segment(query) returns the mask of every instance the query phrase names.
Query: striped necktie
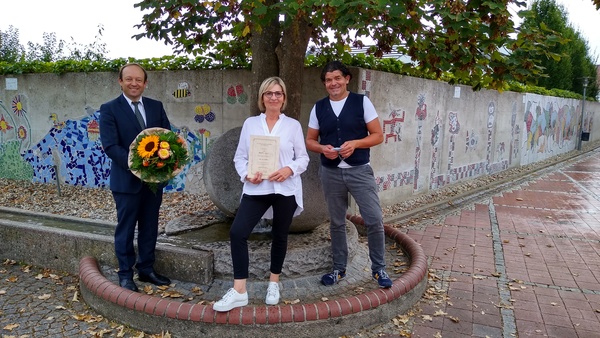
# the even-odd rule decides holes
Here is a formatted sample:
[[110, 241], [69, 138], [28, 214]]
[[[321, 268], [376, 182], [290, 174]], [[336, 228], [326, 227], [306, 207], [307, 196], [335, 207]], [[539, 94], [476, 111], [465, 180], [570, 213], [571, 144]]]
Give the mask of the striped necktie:
[[142, 129], [145, 129], [145, 123], [140, 111], [137, 106], [141, 103], [138, 101], [132, 102], [133, 106], [134, 104], [134, 109], [135, 115]]

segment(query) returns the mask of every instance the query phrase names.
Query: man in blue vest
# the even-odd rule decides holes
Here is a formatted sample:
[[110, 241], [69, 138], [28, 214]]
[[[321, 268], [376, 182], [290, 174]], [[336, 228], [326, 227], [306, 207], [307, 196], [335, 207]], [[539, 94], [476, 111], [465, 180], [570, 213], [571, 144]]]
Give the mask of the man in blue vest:
[[383, 133], [376, 110], [368, 97], [347, 91], [347, 86], [352, 77], [347, 67], [339, 61], [334, 61], [327, 64], [321, 72], [321, 79], [329, 95], [315, 104], [310, 114], [306, 139], [307, 149], [320, 154], [321, 164], [319, 173], [330, 216], [330, 231], [333, 260], [333, 271], [321, 277], [321, 282], [325, 285], [333, 285], [345, 277], [348, 254], [346, 234], [346, 215], [348, 207], [348, 192], [352, 195], [358, 206], [366, 227], [370, 260], [373, 277], [383, 289], [392, 287], [392, 282], [385, 270], [385, 239], [382, 213], [373, 172], [370, 163], [370, 148], [383, 142]]

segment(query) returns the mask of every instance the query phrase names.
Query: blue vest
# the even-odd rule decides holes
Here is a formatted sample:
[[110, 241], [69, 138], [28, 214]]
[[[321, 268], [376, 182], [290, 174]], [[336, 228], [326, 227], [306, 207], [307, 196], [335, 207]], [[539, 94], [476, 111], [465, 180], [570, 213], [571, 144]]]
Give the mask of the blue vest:
[[[364, 138], [369, 135], [364, 118], [363, 99], [364, 95], [362, 95], [350, 92], [339, 116], [335, 116], [328, 96], [320, 100], [315, 104], [316, 116], [319, 122], [319, 130], [320, 144], [326, 145], [330, 144], [334, 147], [340, 147], [345, 141]], [[351, 166], [363, 165], [369, 163], [370, 153], [370, 148], [357, 148], [352, 155], [343, 160]], [[333, 160], [326, 158], [322, 153], [320, 159], [323, 166], [336, 168], [341, 161], [339, 158]]]

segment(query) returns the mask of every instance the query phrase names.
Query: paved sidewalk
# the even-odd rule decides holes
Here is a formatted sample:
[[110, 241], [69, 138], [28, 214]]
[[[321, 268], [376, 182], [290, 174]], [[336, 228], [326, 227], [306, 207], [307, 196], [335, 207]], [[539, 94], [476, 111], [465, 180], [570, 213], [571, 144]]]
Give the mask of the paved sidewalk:
[[[528, 181], [494, 196], [482, 197], [475, 203], [434, 215], [419, 215], [411, 221], [388, 223], [418, 242], [427, 256], [429, 265], [429, 286], [423, 298], [406, 313], [399, 313], [393, 320], [357, 332], [347, 338], [370, 337], [578, 337], [600, 337], [600, 158], [597, 150], [584, 155], [575, 162], [559, 165]], [[0, 266], [0, 337], [140, 337], [140, 333], [101, 318], [86, 307], [78, 292], [76, 276], [56, 275], [40, 269], [7, 264]]]
[[600, 160], [596, 150], [575, 163], [555, 170], [503, 193], [432, 222], [410, 227], [406, 233], [420, 244], [429, 260], [431, 293], [436, 294], [430, 302], [425, 297], [417, 306], [419, 313], [411, 318], [412, 324], [408, 330], [415, 337], [562, 337], [600, 337]]

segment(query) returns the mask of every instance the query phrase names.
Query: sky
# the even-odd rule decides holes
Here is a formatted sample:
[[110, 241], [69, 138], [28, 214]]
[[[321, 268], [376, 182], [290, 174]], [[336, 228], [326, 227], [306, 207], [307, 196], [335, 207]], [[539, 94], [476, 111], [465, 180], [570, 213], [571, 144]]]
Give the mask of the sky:
[[[101, 1], [79, 0], [0, 0], [0, 31], [7, 31], [10, 25], [19, 30], [19, 38], [22, 45], [26, 46], [29, 41], [39, 44], [43, 44], [43, 33], [56, 33], [56, 38], [71, 43], [71, 36], [79, 45], [87, 45], [93, 43], [98, 33], [98, 26], [103, 24], [104, 30], [101, 42], [105, 43], [108, 51], [107, 57], [111, 59], [123, 57], [146, 58], [159, 57], [172, 54], [172, 46], [166, 46], [163, 42], [147, 39], [135, 40], [130, 36], [143, 32], [134, 28], [134, 25], [141, 23], [143, 12], [132, 6], [141, 0], [105, 0]], [[600, 12], [595, 9], [591, 0], [555, 0], [564, 7], [569, 14], [569, 19], [573, 27], [579, 30], [588, 41], [591, 53], [597, 57], [600, 64], [600, 35], [596, 33], [600, 30]]]
[[596, 64], [600, 64], [600, 36], [598, 33], [600, 30], [600, 11], [596, 9], [591, 0], [556, 0], [556, 2], [564, 7], [568, 15], [571, 26], [580, 32], [588, 42], [591, 54], [597, 57]]
[[135, 28], [134, 25], [140, 24], [144, 13], [138, 8], [134, 8], [134, 5], [142, 0], [105, 0], [99, 1], [77, 0], [0, 0], [0, 30], [6, 32], [11, 25], [19, 30], [19, 39], [22, 45], [26, 46], [29, 41], [39, 44], [43, 44], [43, 33], [56, 33], [56, 39], [70, 43], [72, 37], [77, 44], [86, 45], [93, 43], [98, 35], [98, 26], [102, 25], [104, 29], [101, 42], [105, 43], [108, 52], [107, 57], [111, 59], [123, 57], [145, 58], [158, 57], [172, 54], [172, 46], [165, 46], [164, 42], [144, 38], [140, 40], [136, 40], [130, 36], [144, 32]]
[[598, 31], [600, 31], [600, 11], [593, 5], [591, 0], [558, 0], [557, 2], [562, 4], [569, 14], [569, 20], [572, 27], [581, 32], [587, 40], [591, 53], [598, 58], [597, 63], [598, 65], [600, 62], [600, 35], [598, 35]]

